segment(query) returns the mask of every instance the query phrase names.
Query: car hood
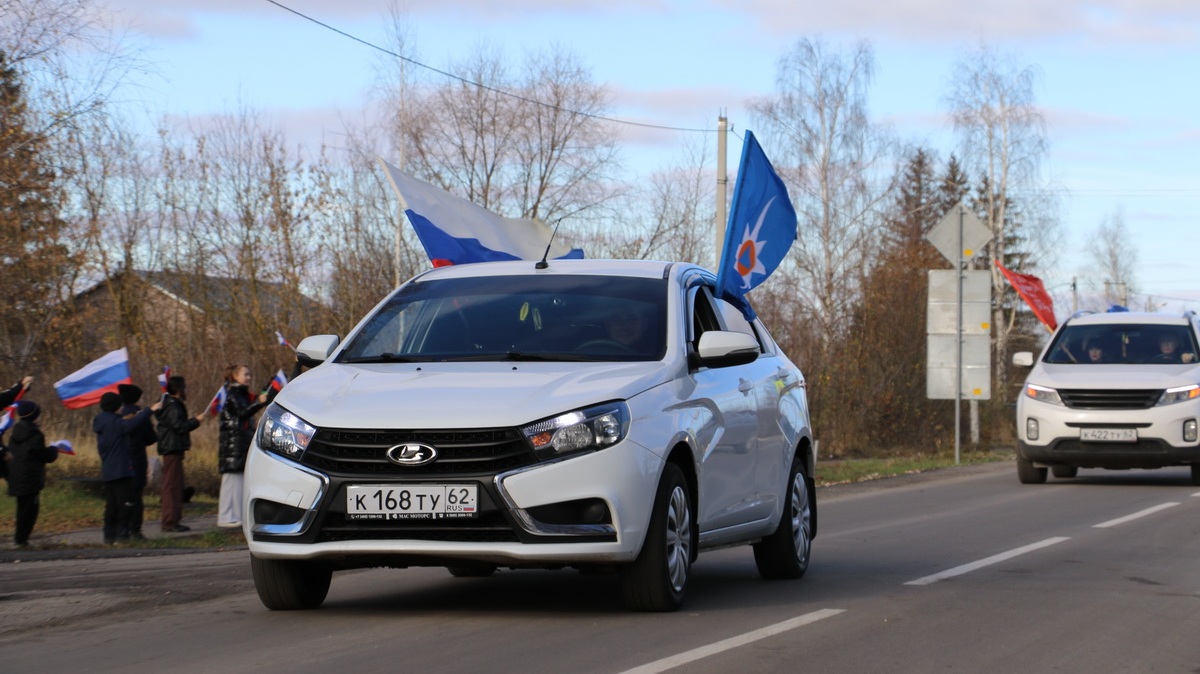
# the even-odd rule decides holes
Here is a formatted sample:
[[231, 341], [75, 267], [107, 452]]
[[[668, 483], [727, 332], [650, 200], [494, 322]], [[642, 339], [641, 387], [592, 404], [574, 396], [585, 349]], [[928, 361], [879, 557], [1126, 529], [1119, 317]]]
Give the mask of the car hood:
[[1104, 388], [1109, 389], [1164, 389], [1200, 383], [1200, 364], [1153, 365], [1131, 364], [1082, 365], [1076, 364], [1043, 364], [1029, 375], [1027, 382], [1053, 388], [1074, 389]]
[[284, 388], [274, 401], [317, 427], [360, 428], [473, 428], [518, 426], [570, 410], [610, 400], [627, 399], [669, 379], [671, 367], [661, 362], [635, 363], [531, 363], [489, 362], [475, 363], [366, 364], [358, 365], [327, 363], [303, 374]]

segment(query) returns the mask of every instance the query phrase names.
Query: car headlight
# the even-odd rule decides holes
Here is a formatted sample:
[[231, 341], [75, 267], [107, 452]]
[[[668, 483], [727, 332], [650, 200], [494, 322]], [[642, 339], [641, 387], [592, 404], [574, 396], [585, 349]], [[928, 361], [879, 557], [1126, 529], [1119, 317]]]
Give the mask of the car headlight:
[[620, 442], [628, 432], [630, 417], [628, 405], [623, 402], [614, 402], [570, 412], [525, 426], [521, 429], [540, 459], [550, 459], [578, 452], [599, 450]]
[[1063, 404], [1058, 392], [1054, 389], [1033, 384], [1026, 384], [1024, 391], [1025, 395], [1031, 398], [1042, 402], [1059, 405]]
[[1167, 389], [1158, 400], [1157, 405], [1162, 406], [1194, 399], [1200, 396], [1200, 385], [1191, 385]]
[[257, 431], [257, 443], [260, 448], [295, 460], [300, 460], [317, 429], [277, 404], [273, 403], [267, 407]]

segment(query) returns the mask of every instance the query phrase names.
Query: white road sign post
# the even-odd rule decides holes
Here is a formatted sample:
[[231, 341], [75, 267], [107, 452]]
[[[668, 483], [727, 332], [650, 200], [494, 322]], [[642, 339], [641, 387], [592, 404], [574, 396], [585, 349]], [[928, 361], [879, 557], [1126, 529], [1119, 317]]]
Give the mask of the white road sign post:
[[[960, 463], [961, 408], [959, 402], [965, 398], [973, 401], [990, 399], [990, 340], [991, 274], [983, 270], [966, 270], [963, 265], [993, 238], [990, 230], [961, 202], [945, 214], [926, 237], [955, 267], [952, 271], [930, 270], [927, 315], [927, 396], [931, 399], [951, 399], [955, 401], [955, 463]], [[953, 323], [949, 317], [953, 306]], [[949, 362], [949, 354], [953, 352], [953, 361]]]

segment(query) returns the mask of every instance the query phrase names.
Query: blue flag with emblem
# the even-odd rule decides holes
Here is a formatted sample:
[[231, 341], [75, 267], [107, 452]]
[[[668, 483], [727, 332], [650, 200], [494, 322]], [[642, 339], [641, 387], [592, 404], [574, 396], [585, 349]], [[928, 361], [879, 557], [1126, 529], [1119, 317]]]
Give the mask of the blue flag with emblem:
[[719, 295], [739, 307], [749, 321], [756, 316], [744, 296], [747, 292], [762, 283], [782, 262], [797, 235], [797, 217], [784, 184], [775, 171], [752, 133], [747, 130], [745, 137], [718, 273]]

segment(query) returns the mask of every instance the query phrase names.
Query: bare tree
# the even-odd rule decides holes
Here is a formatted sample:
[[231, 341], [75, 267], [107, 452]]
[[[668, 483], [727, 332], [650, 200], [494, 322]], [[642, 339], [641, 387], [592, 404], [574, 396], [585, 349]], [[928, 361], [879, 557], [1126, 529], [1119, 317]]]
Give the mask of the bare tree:
[[[987, 249], [988, 260], [1009, 264], [1009, 247], [1020, 233], [1027, 239], [1039, 229], [1052, 227], [1052, 219], [1040, 217], [1039, 199], [1028, 199], [1018, 220], [1008, 213], [1018, 194], [1040, 193], [1039, 174], [1040, 162], [1047, 149], [1043, 118], [1037, 107], [1033, 90], [1037, 73], [1033, 67], [1017, 65], [1012, 57], [1004, 55], [986, 44], [967, 54], [955, 65], [947, 98], [955, 128], [961, 138], [962, 158], [969, 169], [980, 176], [979, 214], [993, 235]], [[1007, 394], [1007, 363], [1008, 342], [1017, 322], [1001, 303], [996, 303], [993, 311], [994, 367], [1002, 400]], [[994, 294], [1005, 293], [1006, 281], [997, 267], [989, 263]], [[1013, 226], [1026, 226], [1025, 232], [1012, 231]]]
[[1136, 247], [1130, 238], [1122, 209], [1118, 208], [1113, 213], [1106, 215], [1094, 234], [1088, 239], [1087, 250], [1092, 263], [1087, 276], [1090, 286], [1103, 297], [1106, 306], [1114, 304], [1128, 305], [1129, 297], [1136, 292], [1134, 273], [1138, 257]]
[[886, 133], [867, 118], [866, 95], [874, 73], [874, 57], [870, 44], [861, 41], [845, 54], [832, 51], [821, 39], [803, 38], [779, 62], [775, 95], [753, 101], [751, 107], [756, 122], [765, 128], [761, 136], [776, 169], [789, 185], [798, 216], [798, 235], [791, 258], [793, 264], [780, 270], [797, 276], [798, 300], [822, 346], [839, 337], [849, 325], [846, 308], [858, 295], [879, 216], [879, 208], [894, 178], [890, 165], [892, 142]]

